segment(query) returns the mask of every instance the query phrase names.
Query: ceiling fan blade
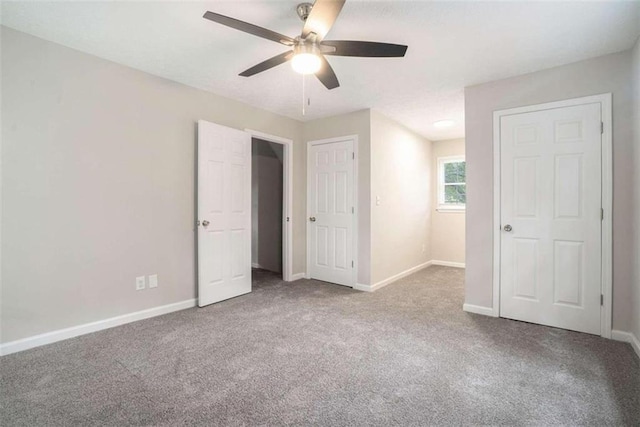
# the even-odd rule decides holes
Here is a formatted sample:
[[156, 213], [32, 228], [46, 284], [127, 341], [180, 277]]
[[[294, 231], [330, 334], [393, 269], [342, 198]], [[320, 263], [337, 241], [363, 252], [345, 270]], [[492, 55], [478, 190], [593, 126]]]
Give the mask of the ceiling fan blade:
[[322, 40], [332, 27], [346, 0], [316, 0], [310, 13], [306, 20], [305, 24], [302, 31], [302, 38], [308, 37], [311, 33], [315, 33], [318, 41]]
[[286, 62], [292, 58], [294, 53], [293, 51], [288, 51], [283, 53], [266, 60], [246, 70], [239, 74], [239, 75], [244, 77], [248, 77], [267, 70], [274, 67]]
[[229, 17], [208, 11], [203, 16], [203, 18], [256, 36], [277, 42], [286, 45], [291, 46], [295, 44], [295, 42], [292, 38], [264, 28], [242, 21]]
[[404, 57], [408, 46], [402, 45], [385, 43], [362, 41], [331, 41], [323, 41], [320, 46], [327, 46], [335, 48], [335, 52], [327, 51], [322, 51], [326, 55], [364, 57]]
[[321, 59], [321, 67], [319, 71], [315, 73], [316, 76], [325, 87], [330, 90], [336, 88], [340, 86], [336, 75], [334, 71], [326, 59], [323, 55], [318, 55]]

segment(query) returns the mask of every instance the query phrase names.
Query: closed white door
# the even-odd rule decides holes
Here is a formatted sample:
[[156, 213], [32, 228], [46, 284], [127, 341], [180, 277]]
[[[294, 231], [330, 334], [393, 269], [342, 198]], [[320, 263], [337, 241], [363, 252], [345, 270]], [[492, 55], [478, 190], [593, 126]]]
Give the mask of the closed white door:
[[500, 120], [501, 164], [501, 239], [500, 316], [535, 323], [599, 335], [601, 331], [601, 188], [602, 178], [601, 155], [601, 103], [589, 104], [504, 116]]
[[354, 286], [353, 237], [354, 201], [354, 173], [353, 140], [311, 144], [308, 149], [308, 225], [307, 229], [308, 247], [308, 274], [311, 278], [347, 286]]
[[251, 136], [247, 133], [201, 120], [198, 123], [198, 255], [198, 303], [200, 307], [251, 292]]

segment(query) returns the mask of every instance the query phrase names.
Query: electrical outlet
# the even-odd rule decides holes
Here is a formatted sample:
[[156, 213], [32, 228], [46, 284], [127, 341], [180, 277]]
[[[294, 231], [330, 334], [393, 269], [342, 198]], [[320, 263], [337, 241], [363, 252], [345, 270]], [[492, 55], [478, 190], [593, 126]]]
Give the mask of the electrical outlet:
[[149, 276], [148, 285], [149, 283], [149, 288], [154, 288], [158, 287], [158, 275], [156, 274]]
[[139, 276], [137, 277], [136, 278], [136, 290], [144, 290], [146, 286], [145, 281], [145, 276]]

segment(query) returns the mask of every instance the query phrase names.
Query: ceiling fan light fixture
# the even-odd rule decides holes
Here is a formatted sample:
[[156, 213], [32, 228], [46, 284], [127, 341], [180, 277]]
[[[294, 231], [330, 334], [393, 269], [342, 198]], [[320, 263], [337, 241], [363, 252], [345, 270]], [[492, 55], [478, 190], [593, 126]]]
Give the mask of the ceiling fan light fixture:
[[313, 45], [301, 44], [295, 47], [294, 55], [291, 61], [291, 65], [294, 71], [301, 74], [314, 74], [320, 70], [321, 66], [321, 60], [318, 54], [318, 49]]
[[311, 53], [301, 53], [295, 55], [292, 59], [291, 64], [294, 71], [301, 74], [314, 74], [320, 69], [321, 65], [321, 61], [319, 57], [315, 54]]
[[448, 119], [444, 120], [442, 120], [434, 122], [433, 125], [434, 127], [439, 128], [445, 128], [453, 126], [455, 124], [454, 120]]

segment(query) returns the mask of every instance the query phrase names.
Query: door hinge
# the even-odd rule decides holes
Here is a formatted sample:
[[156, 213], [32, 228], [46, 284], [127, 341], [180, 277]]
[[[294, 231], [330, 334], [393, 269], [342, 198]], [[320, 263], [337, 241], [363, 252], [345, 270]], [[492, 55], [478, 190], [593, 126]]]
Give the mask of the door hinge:
[[352, 261], [352, 269], [354, 266], [354, 261]]
[[604, 124], [601, 120], [601, 134], [605, 133], [604, 132]]
[[601, 208], [601, 221], [605, 220], [604, 219], [604, 210], [605, 209]]
[[600, 297], [600, 303], [602, 307], [604, 304], [604, 296], [602, 293]]
[[352, 159], [355, 159], [355, 154], [356, 153], [352, 152]]
[[354, 214], [354, 207], [352, 207], [352, 214]]

